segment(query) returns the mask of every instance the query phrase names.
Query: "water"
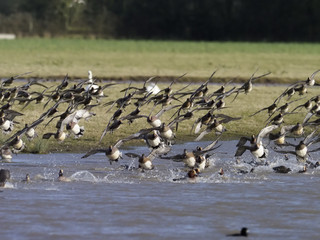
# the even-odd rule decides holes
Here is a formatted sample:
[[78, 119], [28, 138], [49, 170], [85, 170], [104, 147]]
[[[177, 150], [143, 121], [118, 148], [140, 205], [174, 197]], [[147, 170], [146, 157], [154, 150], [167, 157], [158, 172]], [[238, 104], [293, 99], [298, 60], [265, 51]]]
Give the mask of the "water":
[[[250, 239], [319, 239], [319, 231], [320, 214], [319, 199], [320, 169], [310, 169], [305, 173], [296, 173], [303, 168], [292, 156], [286, 162], [281, 155], [270, 154], [271, 165], [256, 167], [253, 173], [243, 174], [237, 173], [239, 169], [250, 170], [251, 166], [244, 162], [251, 161], [250, 153], [245, 153], [241, 164], [236, 164], [233, 157], [236, 142], [230, 141], [223, 144], [210, 159], [211, 166], [203, 172], [196, 182], [172, 180], [186, 175], [182, 163], [158, 159], [154, 160], [155, 170], [143, 172], [135, 169], [127, 170], [123, 165], [133, 167], [138, 165], [137, 160], [126, 157], [118, 163], [110, 165], [103, 154], [97, 154], [85, 159], [81, 159], [81, 154], [55, 154], [41, 155], [21, 154], [14, 156], [13, 163], [1, 163], [1, 168], [10, 169], [12, 179], [0, 193], [1, 229], [1, 239], [157, 239], [232, 239], [225, 234], [241, 231], [241, 227], [248, 227]], [[272, 166], [285, 165], [293, 170], [288, 174], [273, 173]], [[71, 182], [57, 182], [58, 171], [63, 168], [65, 176], [71, 177]], [[183, 148], [193, 149], [195, 143], [188, 143], [180, 146], [174, 146], [174, 154], [181, 153]], [[29, 183], [21, 182], [27, 172], [33, 180]], [[146, 152], [146, 148], [140, 147], [124, 151]], [[226, 175], [220, 176], [217, 172], [222, 166]], [[311, 160], [316, 160], [319, 154], [313, 153]], [[206, 143], [197, 143], [205, 147]]]

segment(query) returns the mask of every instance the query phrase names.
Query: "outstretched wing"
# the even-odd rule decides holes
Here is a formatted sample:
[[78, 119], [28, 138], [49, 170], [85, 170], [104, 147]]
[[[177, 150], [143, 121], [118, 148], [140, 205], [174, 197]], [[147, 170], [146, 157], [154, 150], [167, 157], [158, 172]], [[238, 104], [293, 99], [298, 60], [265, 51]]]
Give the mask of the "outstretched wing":
[[248, 149], [250, 148], [247, 146], [239, 146], [237, 149], [236, 154], [235, 152], [235, 157], [243, 156], [241, 155]]
[[210, 131], [207, 127], [207, 129], [201, 132], [200, 135], [193, 141], [200, 141], [204, 136], [208, 134], [211, 130]]
[[217, 137], [217, 139], [212, 142], [204, 148], [203, 147], [202, 152], [206, 152], [212, 150], [213, 150], [214, 146], [216, 145], [219, 140], [221, 136], [221, 135]]
[[52, 136], [56, 134], [54, 133], [47, 133], [43, 134], [42, 138], [44, 139], [48, 139]]
[[141, 155], [134, 153], [132, 153], [128, 152], [130, 153], [125, 153], [125, 155], [131, 158], [139, 158], [140, 156]]
[[261, 139], [264, 138], [268, 134], [279, 127], [278, 125], [271, 125], [266, 127], [262, 129], [261, 129], [257, 137], [257, 143], [258, 143], [263, 140]]
[[82, 158], [86, 158], [97, 153], [101, 152], [105, 152], [108, 150], [104, 149], [95, 149], [91, 150], [81, 157]]

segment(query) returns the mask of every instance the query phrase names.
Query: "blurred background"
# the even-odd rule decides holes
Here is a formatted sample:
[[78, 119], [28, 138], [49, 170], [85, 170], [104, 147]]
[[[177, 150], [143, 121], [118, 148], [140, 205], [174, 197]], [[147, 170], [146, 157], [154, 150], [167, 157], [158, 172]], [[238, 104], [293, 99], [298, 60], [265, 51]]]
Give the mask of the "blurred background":
[[314, 42], [320, 40], [320, 1], [314, 0], [279, 0], [273, 1], [263, 0], [159, 0], [52, 0], [48, 1], [40, 0], [0, 0], [0, 33], [11, 33], [18, 37], [63, 37], [121, 39], [191, 40], [226, 41], [301, 41]]

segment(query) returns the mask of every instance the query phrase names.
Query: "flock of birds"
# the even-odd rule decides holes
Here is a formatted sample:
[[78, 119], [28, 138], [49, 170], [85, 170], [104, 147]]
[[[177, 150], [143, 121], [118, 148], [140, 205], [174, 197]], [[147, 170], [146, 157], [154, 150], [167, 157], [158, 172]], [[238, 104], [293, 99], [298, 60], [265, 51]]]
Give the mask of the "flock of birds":
[[[241, 86], [228, 86], [231, 81], [224, 84], [214, 91], [209, 91], [209, 85], [215, 73], [214, 71], [209, 79], [194, 89], [188, 90], [195, 85], [187, 84], [179, 90], [174, 90], [173, 86], [183, 75], [171, 82], [168, 87], [160, 90], [157, 85], [154, 77], [150, 78], [143, 83], [141, 87], [132, 86], [132, 84], [119, 92], [124, 96], [107, 102], [103, 101], [108, 98], [103, 91], [118, 83], [108, 83], [101, 86], [94, 78], [90, 70], [87, 79], [71, 84], [68, 75], [56, 86], [49, 87], [35, 80], [12, 87], [14, 81], [27, 73], [12, 77], [1, 82], [0, 91], [0, 127], [3, 133], [9, 136], [2, 144], [0, 153], [3, 161], [10, 162], [12, 157], [12, 153], [18, 153], [24, 149], [26, 144], [26, 139], [31, 141], [38, 136], [36, 129], [40, 124], [44, 126], [55, 123], [56, 131], [43, 133], [41, 137], [44, 141], [52, 137], [62, 143], [68, 136], [73, 135], [75, 139], [82, 137], [85, 133], [84, 127], [79, 125], [82, 119], [89, 120], [97, 115], [93, 111], [97, 105], [106, 107], [109, 118], [99, 140], [99, 146], [107, 134], [115, 134], [120, 127], [128, 126], [135, 121], [144, 121], [149, 127], [143, 128], [128, 136], [120, 139], [106, 147], [93, 149], [81, 157], [86, 158], [97, 153], [104, 153], [111, 164], [123, 158], [121, 147], [124, 143], [134, 140], [144, 140], [148, 150], [142, 155], [128, 152], [124, 154], [130, 158], [137, 158], [139, 163], [138, 168], [144, 170], [150, 170], [154, 168], [153, 162], [155, 158], [165, 159], [183, 163], [188, 170], [186, 176], [172, 180], [196, 179], [209, 165], [209, 158], [214, 150], [221, 146], [218, 142], [226, 129], [225, 124], [232, 121], [239, 121], [241, 116], [230, 116], [222, 113], [226, 106], [226, 99], [230, 99], [229, 103], [235, 101], [239, 94], [248, 94], [252, 89], [254, 81], [271, 73], [258, 76], [253, 75]], [[241, 162], [241, 156], [248, 150], [253, 156], [251, 173], [256, 165], [268, 164], [268, 153], [270, 149], [287, 157], [289, 153], [295, 155], [298, 162], [303, 164], [301, 172], [305, 172], [309, 168], [318, 168], [320, 162], [313, 162], [308, 159], [309, 153], [319, 151], [320, 147], [315, 145], [320, 142], [318, 130], [320, 111], [320, 96], [308, 96], [308, 88], [320, 86], [315, 80], [316, 75], [320, 70], [317, 70], [304, 81], [299, 81], [291, 85], [269, 105], [252, 114], [252, 116], [266, 112], [267, 116], [266, 123], [257, 135], [240, 137], [234, 157]], [[175, 135], [178, 131], [180, 123], [187, 120], [193, 120], [191, 130], [196, 136], [195, 141], [199, 141], [212, 132], [216, 138], [206, 146], [199, 146], [194, 149], [185, 149], [182, 153], [174, 155], [170, 154], [175, 142]], [[42, 104], [44, 111], [39, 118], [15, 132], [13, 131], [17, 124], [16, 119], [25, 115], [19, 111], [13, 110], [18, 104], [24, 110], [29, 104]], [[303, 116], [303, 120], [293, 125], [285, 125], [284, 119], [293, 114], [299, 114]], [[0, 182], [4, 183], [11, 175], [3, 168], [0, 172]], [[292, 170], [284, 166], [278, 166], [273, 168], [275, 172], [286, 173]], [[307, 97], [308, 101], [296, 106], [290, 112], [290, 105]], [[43, 91], [31, 91], [33, 85], [38, 85]], [[147, 105], [152, 106], [151, 112], [142, 112]], [[62, 168], [59, 173], [59, 179], [65, 179]], [[136, 108], [131, 112], [125, 112], [130, 105]], [[165, 122], [163, 116], [170, 113], [169, 121]], [[65, 109], [60, 115], [57, 110], [58, 106]], [[220, 169], [218, 174], [223, 175], [225, 170]], [[295, 100], [291, 100], [295, 94], [299, 96]]]

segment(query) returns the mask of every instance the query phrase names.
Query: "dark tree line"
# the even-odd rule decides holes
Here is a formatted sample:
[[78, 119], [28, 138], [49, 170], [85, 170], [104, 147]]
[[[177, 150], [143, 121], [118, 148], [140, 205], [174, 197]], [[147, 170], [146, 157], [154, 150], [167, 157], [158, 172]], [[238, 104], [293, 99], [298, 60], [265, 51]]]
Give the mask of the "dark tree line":
[[211, 40], [278, 41], [320, 41], [320, 0], [273, 0], [177, 0], [52, 0], [48, 1], [40, 0], [0, 0], [0, 32], [14, 33], [20, 36], [81, 36], [85, 37], [92, 36], [102, 38], [166, 39], [185, 40]]

